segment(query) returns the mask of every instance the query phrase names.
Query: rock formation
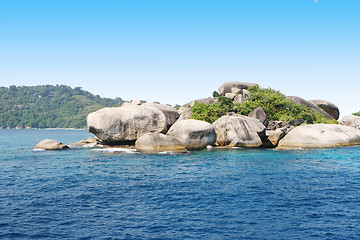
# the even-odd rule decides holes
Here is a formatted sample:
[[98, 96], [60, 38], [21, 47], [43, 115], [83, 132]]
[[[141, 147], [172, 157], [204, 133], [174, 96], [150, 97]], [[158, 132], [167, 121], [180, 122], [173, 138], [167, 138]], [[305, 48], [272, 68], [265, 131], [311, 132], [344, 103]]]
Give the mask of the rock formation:
[[187, 151], [186, 147], [178, 140], [172, 136], [166, 135], [159, 133], [147, 133], [139, 138], [135, 143], [135, 147], [137, 151], [148, 153], [154, 153], [167, 151], [183, 153]]
[[45, 139], [36, 144], [36, 147], [35, 145], [34, 150], [60, 150], [67, 149], [70, 147], [58, 141], [49, 139]]
[[226, 93], [232, 93], [232, 88], [243, 89], [247, 89], [252, 86], [257, 86], [257, 84], [253, 83], [234, 82], [233, 82], [227, 82], [223, 84], [222, 84], [219, 89], [219, 93], [223, 96], [225, 96]]
[[332, 119], [332, 117], [313, 103], [310, 102], [306, 100], [296, 96], [287, 96], [286, 98], [294, 102], [294, 103], [299, 105], [303, 105], [316, 112], [320, 113], [327, 118]]
[[142, 106], [151, 107], [159, 109], [165, 116], [166, 117], [167, 129], [169, 129], [178, 119], [180, 115], [176, 109], [168, 105], [166, 105], [155, 103], [143, 103]]
[[220, 118], [213, 123], [217, 137], [216, 141], [216, 145], [220, 146], [235, 147], [246, 147], [250, 148], [262, 146], [262, 139], [265, 139], [265, 126], [257, 120], [257, 119], [237, 114], [229, 114]]
[[259, 120], [265, 127], [267, 127], [269, 123], [268, 120], [267, 116], [263, 109], [260, 107], [257, 108], [251, 112], [250, 111], [249, 117], [255, 118]]
[[214, 127], [209, 123], [203, 121], [191, 119], [187, 119], [183, 120], [178, 120], [168, 131], [167, 135], [172, 136], [182, 142], [188, 150], [193, 150], [206, 148], [209, 145], [213, 145], [216, 140], [216, 135]]
[[329, 101], [316, 99], [317, 100], [310, 100], [308, 101], [314, 104], [323, 110], [331, 117], [336, 120], [340, 119], [339, 118], [340, 113], [338, 107], [334, 104], [330, 102]]
[[113, 108], [104, 108], [92, 113], [88, 115], [87, 120], [88, 131], [94, 134], [103, 142], [110, 145], [119, 144], [124, 144], [133, 142], [144, 134], [154, 132], [161, 133], [165, 133], [167, 129], [167, 121], [163, 112], [156, 108], [139, 105], [129, 105], [129, 106]]
[[339, 124], [346, 126], [355, 127], [353, 128], [360, 129], [360, 117], [358, 116], [353, 115], [350, 115], [343, 117], [340, 122]]
[[360, 143], [360, 130], [354, 129], [353, 127], [331, 124], [315, 124], [311, 125], [302, 125], [293, 129], [282, 139], [280, 141], [278, 145], [278, 149], [305, 148], [323, 148], [344, 146], [359, 145]]

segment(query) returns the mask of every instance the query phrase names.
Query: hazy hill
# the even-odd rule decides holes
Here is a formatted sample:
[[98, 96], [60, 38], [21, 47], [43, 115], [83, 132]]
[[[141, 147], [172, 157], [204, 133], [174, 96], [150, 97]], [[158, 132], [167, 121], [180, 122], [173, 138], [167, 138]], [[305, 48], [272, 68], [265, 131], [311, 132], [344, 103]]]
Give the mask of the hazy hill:
[[0, 87], [0, 128], [23, 128], [27, 127], [38, 128], [86, 128], [86, 116], [90, 113], [104, 107], [119, 106], [124, 102], [121, 98], [112, 99], [108, 98], [102, 98], [98, 95], [94, 95], [87, 91], [83, 90], [79, 87], [74, 88], [64, 85], [43, 85], [39, 86], [20, 86]]

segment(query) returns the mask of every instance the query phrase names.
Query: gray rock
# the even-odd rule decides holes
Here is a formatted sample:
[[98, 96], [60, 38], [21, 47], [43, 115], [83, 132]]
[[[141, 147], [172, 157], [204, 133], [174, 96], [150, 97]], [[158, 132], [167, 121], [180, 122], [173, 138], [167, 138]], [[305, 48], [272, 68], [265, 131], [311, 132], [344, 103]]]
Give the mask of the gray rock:
[[206, 104], [212, 104], [218, 102], [218, 98], [216, 97], [210, 97], [208, 98], [203, 98], [191, 101], [189, 104], [190, 109], [192, 107], [193, 107], [195, 102]]
[[96, 146], [94, 145], [98, 144], [98, 141], [95, 139], [91, 137], [89, 137], [89, 138], [85, 140], [81, 140], [75, 143], [71, 144], [71, 147], [82, 147], [88, 145]]
[[345, 146], [360, 145], [360, 130], [358, 130], [348, 126], [337, 125], [333, 124], [314, 124], [312, 125], [302, 125], [291, 130], [284, 138], [280, 140], [278, 145], [278, 149], [305, 148], [321, 148], [336, 147]]
[[262, 145], [262, 139], [265, 139], [265, 126], [257, 120], [257, 119], [237, 114], [228, 114], [220, 118], [213, 123], [217, 137], [216, 141], [216, 145], [220, 146], [235, 147], [248, 147], [246, 148], [258, 147]]
[[251, 98], [251, 92], [245, 89], [242, 90], [242, 95], [245, 99], [246, 100]]
[[244, 95], [240, 94], [236, 96], [235, 97], [233, 100], [233, 102], [237, 103], [241, 103], [240, 104], [245, 102], [247, 100], [242, 96]]
[[178, 119], [179, 120], [190, 119], [192, 115], [192, 111], [188, 108], [182, 107], [180, 107], [178, 111], [178, 112], [180, 115]]
[[150, 153], [165, 152], [163, 151], [179, 152], [183, 153], [187, 151], [186, 147], [178, 140], [172, 136], [166, 135], [159, 133], [149, 133], [140, 137], [135, 143], [136, 150], [141, 152]]
[[162, 111], [166, 118], [167, 128], [168, 129], [177, 121], [180, 115], [176, 109], [170, 106], [156, 103], [145, 103], [141, 106], [152, 107], [159, 109], [161, 111]]
[[352, 115], [348, 115], [344, 117], [343, 117], [339, 123], [340, 124], [345, 126], [349, 126], [357, 129], [360, 129], [360, 117], [358, 116]]
[[237, 95], [234, 93], [226, 93], [225, 96], [226, 97], [231, 99], [232, 101]]
[[268, 120], [267, 116], [263, 109], [260, 107], [258, 107], [250, 113], [249, 116], [250, 117], [258, 119], [265, 127], [267, 127], [269, 123]]
[[238, 94], [240, 94], [242, 91], [242, 89], [236, 87], [232, 87], [234, 88], [231, 88], [231, 93]]
[[167, 123], [166, 118], [163, 112], [156, 108], [139, 105], [130, 105], [132, 106], [109, 108], [104, 108], [92, 113], [87, 116], [87, 124], [88, 130], [96, 136], [103, 142], [110, 145], [118, 145], [134, 143], [136, 139], [147, 133], [157, 132], [160, 133], [165, 133], [167, 129]]
[[287, 96], [286, 98], [290, 100], [296, 104], [301, 105], [303, 105], [309, 108], [310, 109], [314, 110], [316, 112], [320, 113], [324, 116], [329, 119], [333, 119], [332, 117], [328, 115], [328, 114], [313, 103], [310, 102], [306, 100], [296, 96]]
[[293, 127], [291, 128], [284, 127], [282, 128], [278, 128], [274, 130], [266, 130], [267, 142], [267, 146], [265, 143], [265, 147], [276, 147], [281, 139], [291, 130], [293, 129]]
[[308, 101], [314, 104], [323, 110], [331, 117], [336, 120], [339, 118], [340, 113], [338, 107], [334, 104], [330, 102], [329, 101], [316, 99], [317, 100], [310, 100]]
[[49, 139], [45, 139], [36, 144], [36, 147], [35, 145], [34, 150], [60, 150], [67, 149], [70, 147], [58, 141]]
[[243, 89], [247, 89], [252, 86], [256, 86], [258, 84], [252, 83], [234, 82], [227, 82], [223, 84], [222, 84], [219, 89], [219, 93], [223, 96], [225, 96], [226, 93], [230, 93], [232, 92], [231, 89], [234, 88]]
[[268, 130], [275, 130], [279, 128], [288, 127], [290, 127], [290, 125], [287, 125], [285, 122], [281, 121], [275, 121], [271, 120], [270, 122], [269, 120], [269, 123], [267, 127]]
[[142, 101], [141, 103], [141, 100], [133, 100], [132, 99], [131, 104], [136, 105], [141, 105]]
[[214, 128], [211, 124], [204, 121], [197, 120], [191, 119], [187, 119], [185, 120], [178, 120], [168, 131], [167, 135], [172, 136], [179, 140], [183, 143], [188, 150], [193, 150], [206, 148], [209, 145], [213, 145], [216, 140], [216, 136]]

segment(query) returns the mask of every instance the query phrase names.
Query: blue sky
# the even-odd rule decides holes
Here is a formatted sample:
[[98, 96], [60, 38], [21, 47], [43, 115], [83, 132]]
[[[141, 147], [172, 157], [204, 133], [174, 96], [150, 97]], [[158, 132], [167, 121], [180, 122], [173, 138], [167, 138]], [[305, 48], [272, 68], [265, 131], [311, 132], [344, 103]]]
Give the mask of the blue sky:
[[360, 0], [252, 0], [169, 0], [165, 1], [151, 0], [126, 0], [76, 1], [5, 0], [0, 2], [0, 86], [19, 85], [64, 84], [84, 89], [104, 97], [120, 97], [126, 100], [137, 99], [173, 104], [184, 104], [194, 99], [210, 96], [223, 82], [230, 81], [252, 82], [278, 90], [287, 95], [295, 95], [308, 99], [325, 99], [337, 104], [343, 116], [360, 110]]

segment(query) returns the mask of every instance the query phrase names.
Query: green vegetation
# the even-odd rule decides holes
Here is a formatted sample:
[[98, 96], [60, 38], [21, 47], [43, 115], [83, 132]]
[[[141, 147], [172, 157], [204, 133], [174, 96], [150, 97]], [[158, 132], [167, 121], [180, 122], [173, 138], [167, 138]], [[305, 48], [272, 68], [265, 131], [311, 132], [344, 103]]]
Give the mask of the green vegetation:
[[353, 115], [360, 116], [360, 111], [358, 112], [353, 114]]
[[248, 89], [251, 93], [251, 98], [246, 102], [241, 104], [232, 102], [231, 99], [221, 96], [215, 91], [212, 96], [220, 98], [218, 102], [210, 105], [198, 103], [196, 102], [192, 108], [193, 115], [192, 116], [193, 119], [203, 120], [211, 123], [229, 112], [235, 112], [243, 115], [247, 115], [252, 111], [258, 107], [261, 107], [267, 115], [269, 120], [278, 120], [293, 123], [296, 119], [300, 119], [309, 124], [318, 123], [325, 123], [329, 124], [338, 122], [326, 118], [321, 114], [316, 112], [304, 106], [295, 104], [290, 100], [286, 99], [284, 95], [277, 91], [270, 89], [262, 89], [257, 86], [255, 86]]
[[19, 87], [15, 86], [5, 87], [0, 87], [0, 128], [28, 127], [37, 128], [86, 128], [86, 118], [88, 114], [104, 107], [119, 106], [124, 102], [121, 98], [112, 99], [108, 98], [102, 98], [96, 94], [96, 96], [84, 90], [79, 87], [73, 88], [63, 85], [44, 85], [42, 86], [23, 86]]

